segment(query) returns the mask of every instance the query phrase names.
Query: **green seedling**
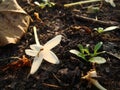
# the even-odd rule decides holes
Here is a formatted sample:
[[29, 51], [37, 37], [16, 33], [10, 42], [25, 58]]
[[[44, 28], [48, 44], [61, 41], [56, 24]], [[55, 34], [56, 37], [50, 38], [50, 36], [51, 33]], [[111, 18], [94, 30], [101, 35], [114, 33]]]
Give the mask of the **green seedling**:
[[47, 6], [50, 7], [52, 7], [56, 4], [53, 2], [48, 1], [50, 0], [42, 0], [42, 3], [40, 3], [37, 1], [36, 1], [33, 3], [43, 9], [44, 8]]
[[100, 10], [100, 8], [96, 6], [88, 6], [87, 9], [87, 13], [98, 13]]
[[115, 30], [119, 28], [119, 26], [112, 26], [105, 28], [105, 29], [101, 27], [95, 28], [94, 27], [95, 32], [96, 30], [99, 34], [102, 33], [110, 31]]
[[99, 52], [98, 51], [101, 47], [103, 44], [104, 43], [100, 42], [98, 43], [94, 46], [93, 53], [90, 52], [89, 48], [89, 44], [87, 44], [84, 48], [83, 45], [80, 44], [78, 45], [79, 51], [77, 50], [72, 49], [74, 50], [70, 50], [70, 52], [76, 55], [86, 61], [93, 63], [101, 64], [106, 62], [105, 58], [98, 56], [99, 54], [104, 53], [105, 53], [105, 51]]

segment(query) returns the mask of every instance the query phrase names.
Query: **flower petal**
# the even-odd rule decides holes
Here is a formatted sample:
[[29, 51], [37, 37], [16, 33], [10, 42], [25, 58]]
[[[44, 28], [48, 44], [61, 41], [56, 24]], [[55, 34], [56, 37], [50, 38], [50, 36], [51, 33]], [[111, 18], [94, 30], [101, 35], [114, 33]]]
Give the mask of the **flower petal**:
[[42, 48], [44, 47], [41, 45], [33, 44], [29, 46], [31, 47], [30, 48], [34, 50], [38, 51]]
[[49, 50], [53, 48], [60, 43], [62, 36], [63, 35], [57, 35], [57, 36], [47, 42], [44, 46], [44, 48]]
[[35, 57], [33, 62], [32, 65], [30, 72], [30, 74], [34, 74], [39, 68], [42, 62], [43, 58], [42, 54], [41, 53], [39, 57], [35, 56], [37, 57]]
[[43, 51], [43, 58], [47, 61], [54, 64], [59, 64], [59, 62], [58, 58], [52, 51], [46, 50], [47, 51]]
[[36, 56], [38, 53], [39, 52], [34, 50], [28, 49], [26, 49], [25, 52], [27, 55], [32, 56]]

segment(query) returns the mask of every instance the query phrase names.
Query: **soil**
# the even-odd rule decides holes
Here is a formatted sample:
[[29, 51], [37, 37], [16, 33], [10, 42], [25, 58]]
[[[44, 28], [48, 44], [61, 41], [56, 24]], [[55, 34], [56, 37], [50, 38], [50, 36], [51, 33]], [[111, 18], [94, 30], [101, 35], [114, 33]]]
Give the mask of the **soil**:
[[[100, 83], [103, 86], [108, 90], [120, 90], [120, 33], [119, 29], [108, 32], [101, 34], [97, 33], [93, 28], [101, 27], [105, 28], [109, 26], [118, 25], [120, 26], [120, 4], [119, 0], [115, 0], [116, 7], [112, 7], [109, 3], [93, 3], [81, 5], [72, 6], [67, 8], [62, 5], [78, 1], [83, 1], [81, 0], [50, 0], [56, 3], [56, 5], [52, 7], [47, 7], [41, 10], [40, 7], [34, 5], [34, 0], [17, 0], [21, 7], [31, 16], [32, 20], [27, 33], [22, 38], [18, 44], [11, 44], [0, 48], [0, 90], [98, 90], [97, 88], [86, 80], [81, 79], [82, 76], [86, 75], [88, 71], [93, 68], [91, 63], [87, 62], [80, 58], [70, 53], [69, 54], [69, 50], [74, 49], [78, 49], [77, 45], [81, 43], [84, 47], [86, 44], [90, 44], [90, 48], [92, 52], [94, 46], [99, 42], [102, 41], [103, 45], [100, 51], [106, 51], [110, 54], [106, 53], [99, 55], [103, 57], [108, 61], [105, 63], [100, 65], [96, 64], [95, 67], [97, 74], [101, 77], [96, 78]], [[43, 61], [39, 69], [35, 74], [30, 76], [27, 78], [31, 67], [31, 63], [34, 57], [27, 56], [25, 53], [25, 49], [28, 49], [30, 44], [34, 44], [35, 43], [33, 31], [33, 26], [37, 26], [37, 31], [39, 38], [40, 44], [45, 44], [47, 41], [60, 34], [63, 36], [60, 44], [53, 49], [52, 49], [58, 57], [60, 61], [60, 64], [54, 65], [45, 61]], [[100, 7], [99, 11], [95, 13], [87, 13], [87, 7], [91, 5], [96, 5]], [[100, 22], [96, 22], [95, 20], [96, 16]], [[39, 19], [36, 15], [35, 12], [39, 14]], [[26, 1], [31, 1], [30, 4]], [[24, 63], [25, 60], [29, 60]]]

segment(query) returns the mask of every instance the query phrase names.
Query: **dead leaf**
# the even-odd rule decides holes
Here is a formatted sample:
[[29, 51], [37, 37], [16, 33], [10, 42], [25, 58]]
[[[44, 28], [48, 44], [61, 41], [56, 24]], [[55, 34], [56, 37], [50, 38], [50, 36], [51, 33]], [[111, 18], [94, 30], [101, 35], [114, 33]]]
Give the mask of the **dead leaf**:
[[84, 32], [88, 34], [90, 34], [92, 31], [89, 27], [85, 26], [72, 26], [71, 28], [75, 30], [79, 30], [80, 32]]
[[12, 43], [14, 44], [18, 42], [25, 33], [27, 30], [30, 22], [30, 18], [26, 12], [20, 7], [16, 1], [17, 0], [3, 0], [0, 4], [0, 46], [2, 46]]
[[36, 19], [37, 20], [42, 23], [43, 23], [43, 22], [39, 16], [39, 13], [35, 12], [34, 11], [34, 15]]
[[2, 67], [0, 67], [0, 70], [5, 71], [9, 69], [15, 70], [19, 69], [23, 67], [27, 67], [25, 66], [30, 67], [31, 65], [31, 61], [23, 55], [23, 57], [18, 60], [17, 60], [6, 65]]

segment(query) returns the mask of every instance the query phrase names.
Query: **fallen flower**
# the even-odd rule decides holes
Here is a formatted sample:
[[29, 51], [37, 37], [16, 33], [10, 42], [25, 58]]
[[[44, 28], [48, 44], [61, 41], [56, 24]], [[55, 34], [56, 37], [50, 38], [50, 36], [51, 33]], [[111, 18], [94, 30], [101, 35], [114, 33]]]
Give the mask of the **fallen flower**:
[[83, 76], [82, 79], [86, 79], [87, 80], [95, 86], [100, 90], [108, 90], [102, 86], [98, 81], [99, 80], [94, 79], [95, 76], [96, 78], [99, 77], [97, 74], [96, 70], [93, 69], [86, 74], [88, 75]]
[[63, 35], [58, 35], [52, 39], [50, 40], [45, 44], [43, 46], [39, 43], [37, 35], [36, 27], [33, 27], [34, 31], [35, 38], [36, 42], [36, 44], [34, 44], [30, 45], [30, 48], [32, 49], [26, 49], [25, 52], [26, 54], [31, 56], [35, 56], [34, 61], [33, 61], [31, 69], [30, 74], [33, 74], [37, 71], [41, 64], [43, 59], [51, 63], [55, 64], [59, 64], [59, 61], [57, 57], [57, 56], [50, 50], [60, 43], [62, 36]]

